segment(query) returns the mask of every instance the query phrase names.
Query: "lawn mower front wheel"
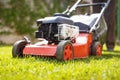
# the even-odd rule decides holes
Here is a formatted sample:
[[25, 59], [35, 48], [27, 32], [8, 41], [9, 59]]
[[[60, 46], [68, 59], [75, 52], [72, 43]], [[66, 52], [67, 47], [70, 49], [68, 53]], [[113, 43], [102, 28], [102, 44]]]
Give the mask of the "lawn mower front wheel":
[[57, 47], [56, 54], [56, 58], [59, 60], [64, 60], [62, 61], [68, 60], [72, 60], [73, 59], [74, 51], [72, 43], [69, 41], [63, 41], [59, 43]]
[[12, 51], [12, 55], [14, 58], [17, 57], [23, 57], [23, 50], [25, 46], [27, 43], [28, 42], [24, 40], [20, 40], [16, 42], [13, 46]]

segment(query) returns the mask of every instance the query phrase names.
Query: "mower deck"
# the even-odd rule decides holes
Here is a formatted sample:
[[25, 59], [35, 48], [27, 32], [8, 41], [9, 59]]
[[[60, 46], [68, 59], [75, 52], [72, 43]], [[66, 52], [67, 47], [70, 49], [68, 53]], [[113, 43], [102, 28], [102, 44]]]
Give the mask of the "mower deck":
[[[89, 56], [90, 52], [90, 46], [92, 42], [92, 38], [91, 34], [80, 34], [76, 39], [76, 41], [73, 45], [74, 50], [74, 54], [73, 57], [76, 58], [83, 58]], [[44, 45], [36, 45], [32, 44], [34, 45], [31, 44], [26, 46], [25, 47], [23, 50], [23, 54], [26, 55], [32, 55], [47, 56], [51, 56], [56, 57], [56, 55], [57, 45], [46, 45], [48, 44]]]
[[51, 45], [29, 45], [25, 47], [23, 51], [23, 54], [28, 55], [34, 55], [47, 56], [55, 56], [56, 48], [58, 46], [54, 45], [55, 46]]

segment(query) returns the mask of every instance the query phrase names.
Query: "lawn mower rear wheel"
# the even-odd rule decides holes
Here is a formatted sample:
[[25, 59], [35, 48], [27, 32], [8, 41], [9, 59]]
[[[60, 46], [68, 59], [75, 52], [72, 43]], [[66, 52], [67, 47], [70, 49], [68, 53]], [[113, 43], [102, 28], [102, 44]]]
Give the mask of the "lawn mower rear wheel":
[[91, 54], [95, 56], [101, 56], [102, 54], [102, 44], [101, 46], [100, 42], [97, 41], [93, 43], [91, 49]]

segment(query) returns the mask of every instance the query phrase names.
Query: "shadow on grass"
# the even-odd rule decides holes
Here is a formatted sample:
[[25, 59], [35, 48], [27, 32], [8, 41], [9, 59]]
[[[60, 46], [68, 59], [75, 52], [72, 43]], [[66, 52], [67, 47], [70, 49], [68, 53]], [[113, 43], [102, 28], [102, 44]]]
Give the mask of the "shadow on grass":
[[108, 60], [113, 58], [117, 58], [120, 59], [120, 51], [116, 51], [110, 52], [106, 51], [106, 53], [102, 54], [103, 55], [99, 57], [95, 56], [91, 56], [87, 58], [77, 59], [73, 60], [76, 62], [81, 62], [81, 61], [85, 63], [90, 63], [91, 60], [96, 60], [100, 61], [104, 59], [104, 60]]
[[107, 59], [115, 57], [118, 58], [120, 58], [120, 54], [103, 54], [102, 57]]
[[120, 54], [120, 50], [111, 51], [103, 50], [103, 52], [111, 53]]
[[70, 63], [79, 62], [90, 63], [91, 60], [101, 60], [105, 59], [103, 60], [107, 59], [105, 60], [115, 58], [120, 58], [120, 51], [117, 51], [109, 52], [105, 50], [103, 50], [103, 53], [101, 57], [94, 56], [90, 56], [86, 58], [75, 59], [70, 61], [60, 61], [58, 60], [54, 57], [49, 57], [35, 56], [31, 56], [33, 57], [37, 60], [35, 61], [43, 61], [47, 63], [60, 64], [61, 65], [62, 64], [66, 64]]
[[104, 54], [102, 54], [102, 57], [107, 59], [115, 57], [118, 58], [120, 58], [120, 51], [116, 50], [111, 52], [104, 50], [103, 51]]

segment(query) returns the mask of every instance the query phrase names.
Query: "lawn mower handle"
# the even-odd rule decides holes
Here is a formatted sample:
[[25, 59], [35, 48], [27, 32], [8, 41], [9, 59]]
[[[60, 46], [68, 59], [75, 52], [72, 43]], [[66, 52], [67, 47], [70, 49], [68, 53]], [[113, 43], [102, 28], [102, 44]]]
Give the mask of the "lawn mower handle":
[[100, 15], [97, 19], [95, 23], [91, 29], [90, 28], [90, 33], [94, 31], [100, 27], [98, 25], [101, 19], [104, 14], [104, 13], [108, 6], [111, 0], [109, 0], [105, 3], [104, 4], [104, 5], [100, 13]]
[[77, 1], [68, 11], [67, 15], [69, 15], [72, 11], [76, 9], [77, 5], [81, 2], [81, 0], [77, 0]]

